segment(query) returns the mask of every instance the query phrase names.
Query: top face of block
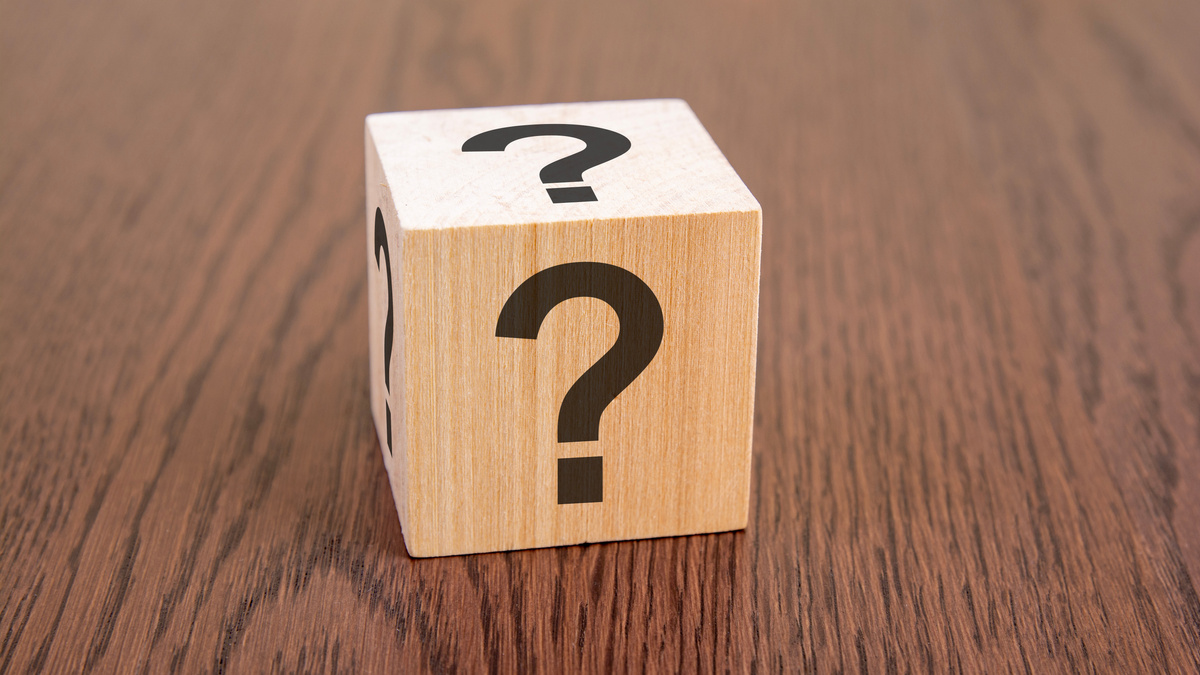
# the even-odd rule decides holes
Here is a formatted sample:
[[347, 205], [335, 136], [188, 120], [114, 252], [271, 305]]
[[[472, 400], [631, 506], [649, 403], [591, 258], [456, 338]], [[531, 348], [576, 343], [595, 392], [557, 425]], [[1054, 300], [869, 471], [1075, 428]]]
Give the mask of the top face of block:
[[[760, 207], [686, 103], [680, 100], [646, 100], [371, 114], [367, 119], [367, 130], [374, 143], [403, 229], [426, 229], [657, 216], [678, 214], [758, 211]], [[620, 155], [588, 168], [586, 160], [546, 171], [543, 169], [586, 148], [600, 159], [626, 148]], [[529, 125], [559, 125], [492, 133], [463, 148], [469, 139], [494, 130]], [[588, 141], [565, 135], [542, 135], [564, 133], [588, 136]], [[596, 201], [564, 201], [592, 196]]]

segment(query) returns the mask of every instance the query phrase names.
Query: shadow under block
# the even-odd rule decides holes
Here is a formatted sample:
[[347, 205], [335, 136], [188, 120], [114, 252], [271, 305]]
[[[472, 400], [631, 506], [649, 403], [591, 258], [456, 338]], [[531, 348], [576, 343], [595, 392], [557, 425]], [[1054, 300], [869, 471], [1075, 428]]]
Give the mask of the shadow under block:
[[[366, 185], [372, 410], [408, 552], [423, 557], [744, 529], [748, 519], [761, 238], [761, 209], [687, 105], [677, 99], [378, 114], [366, 120]], [[587, 148], [582, 176], [542, 168]], [[502, 131], [468, 144], [467, 140], [489, 131], [529, 125], [576, 125]], [[627, 151], [603, 161], [623, 145], [615, 135], [579, 129], [591, 126], [627, 138]]]

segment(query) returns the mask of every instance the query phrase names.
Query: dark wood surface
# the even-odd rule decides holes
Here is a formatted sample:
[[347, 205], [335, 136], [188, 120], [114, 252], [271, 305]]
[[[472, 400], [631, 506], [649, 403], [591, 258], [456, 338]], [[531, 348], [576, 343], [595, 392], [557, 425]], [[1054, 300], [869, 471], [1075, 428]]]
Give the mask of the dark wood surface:
[[[1200, 670], [1200, 60], [1198, 2], [871, 2], [485, 3], [5, 2], [0, 21], [0, 672], [453, 671], [1192, 672]], [[763, 205], [765, 224], [751, 524], [746, 532], [443, 559], [409, 559], [389, 494], [368, 407], [362, 128], [365, 113], [390, 110], [669, 96], [686, 98]]]

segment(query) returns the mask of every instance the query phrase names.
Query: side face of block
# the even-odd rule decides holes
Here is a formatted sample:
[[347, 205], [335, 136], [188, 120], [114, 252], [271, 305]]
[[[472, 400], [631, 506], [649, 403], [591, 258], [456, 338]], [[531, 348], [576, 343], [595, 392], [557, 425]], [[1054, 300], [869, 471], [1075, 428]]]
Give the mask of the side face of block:
[[[759, 207], [682, 102], [655, 101], [385, 115], [369, 118], [367, 139], [372, 407], [409, 552], [418, 557], [741, 529], [748, 514], [761, 227]], [[519, 154], [516, 141], [505, 152], [462, 153], [463, 142], [483, 131], [535, 122], [589, 125], [617, 131], [630, 140], [631, 150], [585, 174], [596, 202], [557, 202], [537, 177], [505, 165]], [[534, 160], [544, 165], [577, 151], [583, 143], [569, 138]], [[425, 186], [456, 194], [452, 204], [429, 202]], [[390, 292], [386, 267], [376, 239], [385, 239], [391, 263]], [[387, 360], [386, 327], [390, 307], [394, 334]], [[530, 313], [502, 326], [502, 312]]]
[[403, 313], [404, 301], [401, 274], [403, 259], [400, 231], [396, 226], [396, 210], [384, 177], [381, 163], [368, 131], [366, 146], [366, 190], [368, 258], [368, 324], [371, 409], [398, 513], [404, 534], [409, 532], [407, 498], [405, 390], [404, 349]]

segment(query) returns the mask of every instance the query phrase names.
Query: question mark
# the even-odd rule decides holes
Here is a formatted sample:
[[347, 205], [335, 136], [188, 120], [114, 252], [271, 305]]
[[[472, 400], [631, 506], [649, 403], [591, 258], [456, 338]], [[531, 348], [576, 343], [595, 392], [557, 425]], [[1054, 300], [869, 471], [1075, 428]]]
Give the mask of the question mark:
[[[569, 124], [534, 124], [500, 128], [481, 133], [467, 140], [462, 147], [462, 152], [493, 152], [504, 151], [511, 142], [524, 138], [542, 136], [564, 136], [583, 140], [587, 145], [584, 150], [547, 165], [539, 172], [542, 183], [582, 182], [584, 171], [609, 161], [627, 152], [631, 146], [630, 140], [622, 134], [606, 129], [592, 126]], [[546, 188], [553, 203], [598, 201], [594, 192], [590, 186]]]
[[[642, 373], [656, 355], [663, 337], [664, 321], [661, 306], [650, 287], [633, 273], [613, 265], [595, 262], [573, 262], [547, 268], [528, 278], [510, 295], [498, 317], [496, 337], [536, 339], [543, 320], [552, 309], [563, 301], [578, 297], [592, 297], [606, 302], [616, 311], [621, 329], [613, 346], [569, 388], [559, 410], [557, 437], [559, 443], [598, 441], [600, 417], [607, 406]], [[558, 504], [601, 502], [603, 497], [602, 456], [558, 459]]]
[[390, 256], [386, 229], [381, 209], [377, 208], [375, 216], [375, 224], [374, 237], [375, 245], [374, 254], [377, 266], [380, 262], [380, 254], [382, 254], [387, 280], [388, 297], [387, 302], [388, 307], [384, 329], [384, 359], [385, 399], [388, 453], [392, 456], [392, 414], [388, 400], [390, 396], [390, 364], [393, 345], [394, 312], [392, 282], [390, 267]]

